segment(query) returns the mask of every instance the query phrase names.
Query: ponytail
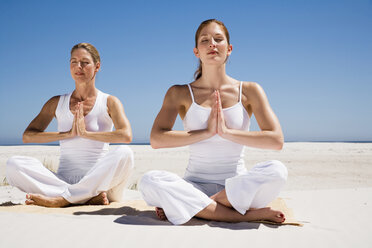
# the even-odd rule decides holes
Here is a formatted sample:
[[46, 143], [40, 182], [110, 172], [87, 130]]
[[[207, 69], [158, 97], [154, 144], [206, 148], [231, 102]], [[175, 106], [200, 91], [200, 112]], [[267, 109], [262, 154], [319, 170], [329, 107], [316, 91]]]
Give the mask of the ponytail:
[[199, 62], [198, 67], [194, 74], [194, 79], [197, 80], [202, 76], [202, 70], [201, 61], [199, 58]]

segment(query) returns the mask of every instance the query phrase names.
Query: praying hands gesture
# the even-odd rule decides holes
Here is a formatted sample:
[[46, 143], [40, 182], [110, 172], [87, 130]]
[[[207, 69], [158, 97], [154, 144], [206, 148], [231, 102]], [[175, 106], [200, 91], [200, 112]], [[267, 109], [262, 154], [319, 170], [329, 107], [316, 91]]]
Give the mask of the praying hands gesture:
[[83, 103], [79, 102], [78, 103], [76, 106], [74, 114], [74, 118], [72, 126], [70, 133], [70, 136], [73, 137], [77, 136], [84, 137], [87, 133], [84, 118]]
[[26, 143], [44, 143], [67, 139], [79, 136], [78, 137], [104, 142], [115, 143], [127, 143], [131, 142], [132, 136], [130, 124], [124, 112], [124, 109], [119, 99], [113, 96], [109, 96], [107, 100], [108, 113], [112, 120], [115, 128], [115, 130], [106, 132], [102, 131], [87, 131], [84, 119], [84, 105], [80, 102], [75, 106], [75, 110], [73, 111], [74, 117], [72, 126], [70, 130], [55, 132], [45, 132], [45, 130], [54, 117], [59, 100], [59, 96], [53, 97], [45, 104], [40, 112], [29, 125], [26, 129], [23, 135], [23, 141]]
[[215, 98], [214, 104], [213, 104], [208, 122], [208, 129], [212, 136], [216, 134], [220, 135], [222, 137], [227, 133], [228, 129], [225, 122], [222, 106], [220, 95], [219, 91], [215, 90], [214, 94]]
[[205, 129], [185, 131], [172, 130], [178, 113], [183, 119], [187, 112], [187, 102], [190, 101], [188, 94], [189, 89], [181, 85], [172, 86], [168, 91], [164, 99], [163, 105], [154, 122], [150, 138], [150, 143], [153, 148], [160, 148], [186, 146], [209, 138], [217, 134], [221, 137], [236, 143], [255, 148], [271, 149], [280, 150], [283, 145], [283, 136], [279, 122], [276, 116], [272, 110], [265, 94], [261, 87], [255, 83], [243, 84], [243, 94], [247, 100], [242, 104], [247, 112], [250, 107], [250, 112], [254, 114], [261, 130], [257, 131], [253, 131], [234, 129], [227, 127], [223, 111], [221, 98], [219, 90], [214, 92], [210, 115]]
[[109, 98], [108, 100], [111, 107], [111, 116], [115, 127], [115, 131], [102, 132], [100, 131], [87, 131], [84, 116], [84, 106], [82, 102], [78, 102], [75, 108], [74, 114], [74, 118], [71, 130], [69, 132], [69, 136], [70, 138], [78, 136], [84, 138], [103, 142], [118, 143], [127, 142], [131, 140], [131, 131], [129, 123], [127, 119], [124, 115], [124, 111], [121, 104], [117, 98], [111, 99]]
[[208, 128], [207, 126], [208, 133], [212, 136], [216, 134], [233, 142], [252, 147], [259, 148], [280, 150], [283, 145], [283, 136], [279, 122], [269, 104], [266, 96], [261, 88], [257, 84], [252, 84], [249, 93], [252, 95], [248, 98], [252, 99], [250, 104], [254, 114], [255, 112], [256, 119], [261, 130], [259, 131], [249, 131], [233, 129], [228, 128], [225, 121], [222, 107], [220, 94], [219, 91], [215, 91], [215, 99], [208, 122]]

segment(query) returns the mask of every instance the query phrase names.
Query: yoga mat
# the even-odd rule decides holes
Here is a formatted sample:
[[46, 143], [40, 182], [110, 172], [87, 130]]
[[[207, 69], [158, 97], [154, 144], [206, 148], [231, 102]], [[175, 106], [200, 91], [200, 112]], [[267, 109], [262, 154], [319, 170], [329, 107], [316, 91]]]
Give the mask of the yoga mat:
[[[81, 215], [116, 215], [137, 216], [145, 213], [150, 217], [153, 213], [154, 218], [157, 218], [153, 207], [148, 206], [143, 200], [129, 200], [121, 203], [113, 202], [108, 205], [79, 205], [60, 208], [50, 208], [32, 205], [14, 204], [10, 202], [1, 204], [0, 208], [0, 212], [26, 213], [47, 214], [58, 214]], [[255, 221], [255, 223], [259, 223], [275, 225], [288, 225], [303, 226], [300, 222], [295, 219], [292, 209], [288, 208], [283, 198], [278, 198], [268, 205], [273, 209], [282, 211], [286, 217], [286, 221], [280, 224], [268, 221]], [[208, 221], [202, 220], [206, 223]], [[196, 218], [193, 218], [192, 222]]]

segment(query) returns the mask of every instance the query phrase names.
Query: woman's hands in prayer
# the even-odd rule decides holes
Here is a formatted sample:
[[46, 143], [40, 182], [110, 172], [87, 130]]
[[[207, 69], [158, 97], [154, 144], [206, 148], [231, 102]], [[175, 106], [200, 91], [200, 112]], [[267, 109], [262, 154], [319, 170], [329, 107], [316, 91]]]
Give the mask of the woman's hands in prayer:
[[83, 103], [79, 102], [76, 106], [74, 114], [74, 118], [71, 130], [70, 131], [70, 136], [73, 137], [78, 136], [83, 137], [85, 136], [87, 132], [84, 119]]
[[222, 137], [228, 130], [228, 129], [225, 122], [222, 105], [219, 91], [215, 90], [214, 95], [215, 93], [215, 100], [213, 105], [211, 108], [211, 112], [208, 121], [208, 130], [211, 134], [212, 136], [216, 134], [220, 135]]

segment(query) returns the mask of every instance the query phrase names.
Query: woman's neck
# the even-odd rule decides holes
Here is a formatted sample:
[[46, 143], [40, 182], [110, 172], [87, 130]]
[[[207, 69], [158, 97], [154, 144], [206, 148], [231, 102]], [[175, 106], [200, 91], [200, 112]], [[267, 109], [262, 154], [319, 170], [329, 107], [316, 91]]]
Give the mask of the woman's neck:
[[96, 96], [97, 92], [96, 91], [95, 85], [95, 81], [93, 80], [89, 82], [75, 82], [75, 86], [74, 97], [83, 101], [90, 97]]
[[206, 87], [210, 87], [216, 90], [220, 89], [222, 85], [231, 83], [231, 79], [226, 73], [225, 69], [225, 65], [221, 66], [203, 66], [202, 71], [202, 75], [200, 79], [201, 84], [205, 85]]

